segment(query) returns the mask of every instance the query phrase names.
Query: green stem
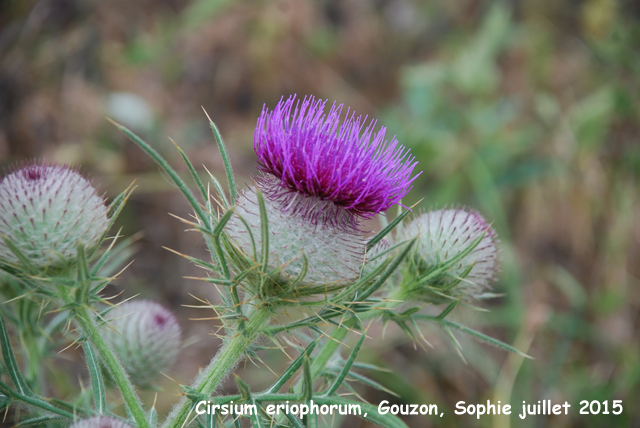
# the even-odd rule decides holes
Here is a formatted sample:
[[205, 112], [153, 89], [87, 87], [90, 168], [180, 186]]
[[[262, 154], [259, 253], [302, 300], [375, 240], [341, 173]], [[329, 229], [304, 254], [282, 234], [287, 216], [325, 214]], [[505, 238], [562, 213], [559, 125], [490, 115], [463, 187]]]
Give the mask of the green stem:
[[[244, 330], [229, 338], [204, 370], [196, 379], [192, 386], [194, 394], [210, 395], [228, 375], [243, 357], [247, 349], [264, 328], [268, 325], [271, 315], [270, 307], [262, 306], [255, 309], [249, 316], [249, 321], [244, 324]], [[173, 410], [164, 424], [164, 428], [179, 428], [187, 426], [187, 421], [194, 408], [194, 403], [186, 397], [183, 397], [179, 404]]]
[[149, 426], [146, 416], [141, 403], [127, 375], [115, 356], [103, 338], [90, 313], [84, 306], [77, 306], [75, 314], [75, 318], [84, 333], [97, 351], [119, 389], [128, 408], [139, 428], [148, 428]]

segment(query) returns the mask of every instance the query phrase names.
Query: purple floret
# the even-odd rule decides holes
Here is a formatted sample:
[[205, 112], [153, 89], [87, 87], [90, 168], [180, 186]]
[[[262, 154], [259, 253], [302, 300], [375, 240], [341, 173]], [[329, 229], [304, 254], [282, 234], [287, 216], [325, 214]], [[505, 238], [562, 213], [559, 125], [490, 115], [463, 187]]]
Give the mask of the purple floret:
[[418, 176], [410, 177], [417, 163], [406, 148], [399, 144], [395, 137], [389, 143], [385, 139], [386, 128], [382, 127], [376, 134], [373, 130], [377, 122], [373, 120], [365, 127], [366, 119], [348, 110], [344, 121], [340, 126], [343, 105], [334, 103], [328, 113], [324, 112], [326, 101], [307, 96], [301, 103], [294, 96], [279, 102], [273, 111], [264, 108], [258, 121], [254, 136], [254, 149], [258, 157], [260, 170], [281, 180], [277, 190], [280, 195], [288, 193], [306, 195], [329, 201], [357, 216], [368, 218], [391, 207], [411, 190], [413, 180]]

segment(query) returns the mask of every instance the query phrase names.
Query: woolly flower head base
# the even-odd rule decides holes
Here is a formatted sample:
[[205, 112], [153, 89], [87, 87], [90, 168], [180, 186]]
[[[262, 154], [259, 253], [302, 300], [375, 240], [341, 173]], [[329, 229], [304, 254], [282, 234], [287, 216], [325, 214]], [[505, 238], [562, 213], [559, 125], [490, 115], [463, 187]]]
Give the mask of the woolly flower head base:
[[[282, 268], [280, 274], [287, 280], [295, 279], [301, 273], [304, 263], [303, 254], [307, 261], [307, 271], [302, 284], [332, 283], [347, 282], [357, 278], [362, 264], [365, 247], [364, 235], [358, 228], [344, 229], [335, 228], [330, 222], [321, 221], [315, 222], [308, 219], [334, 218], [339, 223], [348, 224], [351, 220], [348, 214], [329, 201], [324, 201], [311, 196], [299, 195], [300, 201], [306, 208], [306, 215], [300, 215], [289, 210], [283, 210], [281, 206], [286, 196], [275, 197], [265, 195], [264, 201], [269, 225], [269, 262], [272, 269]], [[234, 215], [227, 225], [228, 232], [246, 254], [250, 255], [255, 241], [256, 260], [260, 260], [262, 247], [260, 213], [255, 187], [249, 187], [239, 198]]]
[[88, 419], [81, 420], [73, 424], [68, 428], [133, 428], [128, 424], [118, 419], [110, 417], [102, 416], [95, 416]]
[[486, 297], [482, 294], [489, 288], [490, 282], [494, 280], [498, 268], [497, 251], [497, 236], [495, 231], [480, 214], [473, 210], [451, 209], [432, 211], [418, 216], [405, 226], [398, 237], [399, 241], [412, 239], [418, 237], [411, 261], [414, 275], [419, 276], [431, 269], [455, 258], [479, 240], [471, 252], [455, 262], [446, 273], [445, 277], [426, 287], [422, 287], [408, 291], [409, 296], [438, 303], [454, 300], [462, 297], [466, 299]]
[[146, 387], [159, 377], [161, 372], [169, 370], [175, 363], [181, 347], [181, 329], [175, 316], [165, 307], [157, 303], [146, 300], [135, 300], [123, 303], [112, 309], [108, 314], [106, 318], [109, 323], [105, 328], [105, 338], [110, 343], [133, 382], [140, 386]]
[[[301, 103], [293, 96], [286, 100], [281, 100], [272, 111], [263, 109], [254, 134], [254, 149], [258, 157], [259, 169], [279, 180], [277, 187], [272, 186], [263, 190], [268, 194], [279, 196], [300, 194], [331, 202], [353, 215], [368, 218], [391, 207], [410, 191], [414, 179], [411, 175], [416, 164], [408, 149], [402, 147], [394, 137], [388, 144], [385, 138], [385, 128], [374, 134], [375, 121], [365, 124], [366, 120], [347, 111], [345, 121], [340, 125], [343, 106], [334, 104], [325, 115], [326, 101], [317, 100], [313, 97], [306, 97]], [[285, 205], [289, 202], [286, 197], [282, 201]]]
[[[41, 164], [34, 163], [20, 168], [4, 177], [0, 183], [0, 233], [10, 240], [33, 264], [41, 268], [62, 265], [76, 258], [77, 246], [80, 242], [86, 248], [92, 248], [98, 245], [109, 225], [108, 209], [89, 181], [76, 172], [64, 166]], [[18, 258], [5, 244], [0, 244], [0, 257], [9, 262], [18, 262]]]

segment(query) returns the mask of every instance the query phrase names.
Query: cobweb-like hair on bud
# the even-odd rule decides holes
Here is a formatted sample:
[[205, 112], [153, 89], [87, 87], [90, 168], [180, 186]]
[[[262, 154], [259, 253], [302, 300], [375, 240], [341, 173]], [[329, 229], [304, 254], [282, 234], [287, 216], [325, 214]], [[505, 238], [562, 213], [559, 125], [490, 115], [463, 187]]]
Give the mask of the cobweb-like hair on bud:
[[162, 372], [169, 370], [175, 363], [181, 348], [181, 329], [177, 320], [171, 311], [158, 303], [146, 300], [135, 300], [125, 302], [112, 309], [105, 319], [110, 322], [105, 328], [105, 338], [110, 343], [133, 382], [140, 386], [148, 386], [160, 376]]
[[[92, 248], [98, 245], [109, 224], [108, 211], [103, 199], [97, 195], [90, 182], [75, 171], [63, 166], [33, 163], [20, 168], [4, 177], [0, 183], [0, 233], [6, 237], [36, 266], [44, 267], [62, 264], [75, 258], [77, 244], [81, 243], [87, 248]], [[10, 262], [18, 262], [18, 257], [4, 244], [0, 243], [0, 257]]]
[[[480, 298], [494, 279], [498, 269], [497, 248], [497, 235], [495, 231], [478, 212], [472, 210], [454, 209], [445, 209], [425, 213], [418, 216], [405, 226], [397, 239], [400, 241], [412, 239], [418, 236], [414, 252], [418, 263], [423, 269], [445, 263], [464, 251], [477, 240], [481, 238], [480, 242], [469, 254], [457, 261], [449, 271], [448, 276], [455, 279], [461, 279], [459, 283], [455, 288], [447, 290], [443, 293], [454, 299], [463, 296], [469, 298]], [[429, 290], [425, 289], [425, 297], [431, 294]], [[468, 270], [467, 276], [463, 277]]]
[[[345, 119], [341, 124], [343, 105], [334, 104], [325, 115], [326, 101], [317, 100], [313, 97], [306, 97], [301, 103], [293, 96], [286, 100], [281, 100], [272, 111], [263, 109], [254, 134], [254, 145], [261, 171], [278, 179], [278, 186], [265, 189], [275, 197], [299, 194], [316, 198], [321, 201], [328, 201], [358, 217], [369, 218], [399, 202], [412, 189], [412, 182], [417, 176], [411, 177], [416, 162], [407, 149], [400, 145], [394, 136], [389, 143], [385, 139], [386, 127], [374, 134], [376, 122], [372, 121], [366, 126], [366, 119], [347, 111]], [[288, 198], [283, 198], [283, 203], [288, 206]]]
[[[305, 215], [282, 208], [284, 196], [265, 195], [264, 199], [269, 226], [269, 264], [276, 269], [283, 266], [282, 274], [291, 279], [299, 275], [303, 267], [303, 253], [307, 260], [307, 273], [302, 284], [347, 282], [357, 279], [363, 260], [365, 245], [364, 233], [356, 227], [336, 227], [335, 222], [344, 225], [354, 224], [348, 213], [336, 206], [330, 201], [323, 201], [318, 198], [302, 195], [298, 195], [300, 206], [304, 207]], [[258, 260], [261, 256], [261, 233], [260, 212], [255, 187], [249, 187], [239, 198], [234, 215], [226, 226], [230, 236], [236, 241], [247, 255], [251, 255], [252, 242], [247, 228], [240, 218], [241, 216], [248, 224], [255, 242]], [[325, 221], [332, 218], [336, 221]]]

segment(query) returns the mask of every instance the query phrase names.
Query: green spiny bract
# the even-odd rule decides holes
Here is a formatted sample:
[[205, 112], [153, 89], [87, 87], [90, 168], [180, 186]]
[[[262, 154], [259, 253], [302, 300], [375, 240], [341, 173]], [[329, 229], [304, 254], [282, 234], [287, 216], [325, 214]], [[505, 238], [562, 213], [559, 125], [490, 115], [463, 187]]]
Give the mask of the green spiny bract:
[[[341, 215], [348, 218], [343, 221], [351, 221], [350, 215], [330, 201], [325, 201], [305, 195], [298, 195], [297, 205], [305, 204], [306, 215], [300, 215], [300, 209], [292, 210], [283, 209], [282, 203], [285, 198], [265, 195], [264, 199], [269, 229], [269, 264], [272, 269], [282, 268], [280, 274], [284, 280], [294, 280], [303, 270], [305, 257], [307, 262], [307, 271], [300, 285], [347, 283], [357, 279], [363, 262], [366, 243], [363, 232], [354, 227], [346, 228], [339, 227]], [[251, 235], [255, 243], [257, 261], [261, 258], [262, 241], [261, 234], [260, 212], [255, 187], [249, 187], [240, 197], [233, 217], [227, 225], [229, 234], [249, 257], [253, 257]], [[314, 211], [327, 218], [317, 221], [311, 221]], [[242, 219], [248, 224], [251, 234], [244, 223]]]
[[[63, 166], [33, 164], [22, 168], [6, 176], [0, 183], [0, 234], [13, 243], [17, 250], [29, 259], [32, 264], [40, 268], [65, 265], [76, 258], [78, 243], [89, 249], [96, 248], [109, 226], [108, 210], [102, 199], [88, 181], [76, 172]], [[19, 259], [6, 243], [0, 243], [0, 258], [10, 263], [18, 263]]]
[[120, 420], [111, 417], [101, 416], [96, 416], [91, 418], [78, 421], [71, 425], [69, 428], [132, 428], [130, 425]]
[[[398, 242], [418, 237], [415, 247], [405, 265], [405, 272], [402, 290], [406, 297], [437, 303], [448, 302], [462, 298], [468, 300], [475, 298], [481, 298], [495, 276], [498, 267], [497, 254], [497, 240], [496, 233], [480, 214], [472, 210], [446, 209], [421, 214], [405, 226], [397, 238]], [[431, 272], [430, 281], [423, 283], [419, 278]]]
[[123, 366], [133, 382], [142, 387], [148, 386], [160, 376], [161, 372], [169, 370], [175, 363], [181, 347], [181, 329], [177, 320], [173, 314], [163, 306], [157, 303], [145, 300], [124, 302], [111, 310], [106, 317], [108, 325], [104, 327], [106, 340], [110, 343]]

